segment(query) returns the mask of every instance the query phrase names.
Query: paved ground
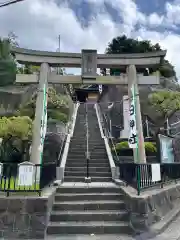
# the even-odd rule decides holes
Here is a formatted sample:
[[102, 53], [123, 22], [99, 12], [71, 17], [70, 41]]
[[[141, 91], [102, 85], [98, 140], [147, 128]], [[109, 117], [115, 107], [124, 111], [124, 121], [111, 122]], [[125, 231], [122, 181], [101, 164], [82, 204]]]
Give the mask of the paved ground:
[[110, 240], [149, 240], [180, 240], [180, 217], [178, 217], [163, 233], [155, 237], [151, 234], [144, 234], [140, 236], [134, 237], [123, 236], [115, 235], [77, 235], [79, 236], [75, 235], [69, 236], [53, 237], [46, 238], [46, 240]]

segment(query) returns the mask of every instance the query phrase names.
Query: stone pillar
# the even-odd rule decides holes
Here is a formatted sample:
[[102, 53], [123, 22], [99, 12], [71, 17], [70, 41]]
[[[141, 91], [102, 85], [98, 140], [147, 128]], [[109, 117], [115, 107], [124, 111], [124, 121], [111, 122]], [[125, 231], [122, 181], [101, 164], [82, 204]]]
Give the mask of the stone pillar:
[[134, 161], [137, 163], [146, 163], [146, 157], [144, 144], [144, 140], [142, 123], [141, 112], [139, 96], [138, 84], [137, 77], [136, 69], [134, 65], [130, 65], [127, 69], [128, 81], [128, 93], [129, 99], [132, 97], [131, 88], [134, 85], [136, 97], [136, 125], [138, 137], [138, 160], [137, 158], [136, 149], [132, 150], [134, 151]]
[[43, 92], [44, 84], [48, 85], [48, 77], [50, 69], [48, 64], [46, 63], [42, 63], [41, 66], [40, 71], [39, 88], [38, 88], [36, 104], [35, 117], [33, 128], [32, 145], [31, 150], [31, 154], [30, 161], [35, 164], [40, 164], [41, 158], [41, 150], [42, 150], [40, 146], [41, 142], [41, 136], [40, 132], [41, 126], [41, 122], [43, 111], [43, 104], [44, 94]]

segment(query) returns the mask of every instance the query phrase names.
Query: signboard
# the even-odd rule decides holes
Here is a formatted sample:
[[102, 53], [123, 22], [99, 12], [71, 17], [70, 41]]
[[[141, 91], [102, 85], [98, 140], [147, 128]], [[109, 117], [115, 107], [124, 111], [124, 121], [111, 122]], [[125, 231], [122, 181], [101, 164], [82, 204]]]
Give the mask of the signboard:
[[0, 163], [0, 176], [4, 175], [3, 174], [3, 165], [4, 164]]
[[160, 164], [151, 164], [151, 169], [152, 177], [152, 181], [155, 182], [161, 181], [161, 175]]
[[106, 76], [109, 76], [110, 74], [110, 69], [108, 67], [106, 70]]
[[19, 164], [19, 168], [18, 181], [18, 185], [21, 186], [32, 186], [34, 182], [34, 166], [33, 164], [28, 162], [24, 162], [24, 163]]
[[174, 157], [173, 142], [173, 138], [159, 134], [158, 136], [160, 145], [160, 153], [161, 163], [174, 163]]
[[129, 99], [129, 104], [130, 102], [129, 107], [129, 137], [128, 142], [129, 144], [129, 148], [137, 148], [137, 136], [136, 119], [136, 112], [135, 105], [136, 107], [135, 102], [135, 91], [134, 84], [131, 89], [132, 95], [132, 97], [133, 98]]
[[97, 50], [82, 50], [82, 66], [81, 64], [82, 76], [84, 78], [91, 78], [95, 77], [96, 80], [97, 72]]

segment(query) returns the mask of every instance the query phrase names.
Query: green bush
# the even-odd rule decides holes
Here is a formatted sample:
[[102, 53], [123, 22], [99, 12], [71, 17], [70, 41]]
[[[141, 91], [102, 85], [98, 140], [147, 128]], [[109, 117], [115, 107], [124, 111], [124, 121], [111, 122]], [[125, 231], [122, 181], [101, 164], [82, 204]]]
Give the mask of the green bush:
[[64, 123], [67, 123], [68, 119], [68, 116], [67, 115], [63, 113], [58, 110], [48, 110], [48, 117], [49, 119], [53, 119]]
[[121, 143], [117, 143], [115, 147], [116, 149], [116, 151], [120, 151], [120, 150], [129, 148], [128, 142], [119, 142]]
[[[129, 149], [129, 146], [127, 141], [122, 142], [118, 143], [115, 145], [115, 149], [114, 148], [113, 146], [112, 150], [114, 152], [116, 150], [117, 153], [124, 149]], [[155, 143], [149, 142], [145, 142], [145, 150], [148, 152], [157, 152], [157, 147], [156, 149]]]
[[157, 152], [157, 147], [155, 145], [157, 144], [150, 142], [145, 142], [145, 148], [147, 152]]

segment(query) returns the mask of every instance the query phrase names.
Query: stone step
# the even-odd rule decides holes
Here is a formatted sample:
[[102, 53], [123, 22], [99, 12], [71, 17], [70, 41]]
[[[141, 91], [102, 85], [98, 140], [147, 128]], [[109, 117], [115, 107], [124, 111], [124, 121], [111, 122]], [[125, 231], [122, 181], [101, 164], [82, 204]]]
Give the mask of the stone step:
[[[89, 172], [89, 176], [92, 177], [110, 177], [112, 176], [110, 172]], [[65, 176], [73, 176], [71, 177], [76, 176], [85, 177], [86, 175], [86, 171], [82, 172], [72, 171], [65, 171]]]
[[[72, 149], [70, 148], [77, 150], [75, 149], [83, 148], [83, 150], [86, 150], [87, 149], [87, 145], [86, 142], [85, 142], [81, 144], [80, 144], [76, 141], [72, 142], [71, 141], [69, 149]], [[105, 146], [104, 144], [100, 145], [99, 146], [96, 142], [96, 144], [89, 144], [88, 146], [90, 149], [94, 149], [99, 150], [97, 149], [102, 150], [106, 150]]]
[[[90, 150], [93, 150], [101, 153], [102, 152], [106, 153], [106, 150], [105, 145], [99, 146], [101, 145], [88, 145], [90, 148]], [[78, 149], [80, 148], [76, 146], [75, 143], [74, 144], [70, 144], [69, 151], [73, 151], [77, 152], [82, 151], [86, 152], [87, 148], [87, 145], [85, 144], [80, 146], [84, 146], [84, 149]]]
[[[68, 154], [73, 153], [78, 154], [82, 154], [86, 155], [87, 150], [87, 146], [82, 146], [76, 147], [78, 146], [74, 147], [75, 146], [71, 147], [70, 146], [68, 153]], [[107, 155], [106, 149], [104, 148], [102, 148], [100, 149], [95, 146], [89, 146], [89, 151], [92, 156], [93, 156], [97, 153], [98, 154], [102, 154]]]
[[[110, 170], [109, 166], [107, 167], [89, 167], [89, 172], [93, 172], [91, 173], [96, 172], [111, 172], [111, 168]], [[73, 172], [78, 171], [76, 172], [80, 171], [82, 172], [86, 171], [87, 167], [86, 166], [82, 167], [70, 167], [66, 166], [65, 171], [75, 171]]]
[[[85, 156], [81, 156], [71, 155], [69, 157], [68, 155], [67, 162], [68, 163], [72, 163], [72, 164], [74, 163], [85, 164], [86, 166], [87, 162], [87, 158]], [[94, 156], [93, 160], [90, 156], [89, 163], [90, 164], [101, 164], [105, 163], [109, 164], [109, 160], [105, 157], [103, 158], [104, 157], [99, 158], [97, 157], [95, 158]]]
[[[107, 155], [107, 153], [105, 147], [103, 148], [97, 148], [97, 146], [89, 146], [89, 151], [92, 156], [98, 154], [98, 155], [101, 154]], [[75, 147], [72, 148], [72, 147], [69, 148], [69, 152], [68, 153], [82, 154], [86, 154], [87, 148], [87, 146], [83, 146], [79, 147], [77, 145], [75, 149]]]
[[[106, 149], [96, 149], [92, 147], [93, 148], [89, 148], [90, 155], [93, 156], [99, 155], [106, 156], [107, 156], [107, 154]], [[69, 149], [69, 153], [67, 154], [73, 154], [71, 153], [78, 155], [82, 155], [80, 156], [85, 155], [86, 155], [86, 149], [84, 148], [85, 149], [79, 148], [75, 148], [77, 149]]]
[[[78, 156], [74, 155], [74, 156], [71, 155], [67, 157], [66, 165], [70, 163], [71, 164], [76, 164], [74, 163], [81, 164], [85, 164], [85, 165], [87, 164], [87, 160], [85, 156]], [[109, 160], [106, 158], [102, 158], [98, 159], [98, 157], [95, 159], [96, 158], [92, 159], [90, 157], [89, 162], [89, 164], [93, 164], [97, 165], [101, 164], [106, 164], [106, 166], [109, 166]], [[99, 166], [101, 167], [103, 165]]]
[[[87, 160], [86, 157], [80, 156], [82, 157], [77, 157], [75, 156], [72, 160], [72, 156], [69, 157], [71, 158], [68, 157], [66, 162], [66, 166], [70, 164], [75, 164], [82, 165], [80, 164], [84, 165], [84, 164], [86, 165], [87, 164]], [[105, 158], [98, 160], [98, 158], [95, 159], [91, 160], [90, 158], [89, 163], [89, 165], [93, 165], [91, 164], [95, 165], [94, 167], [98, 166], [99, 164], [103, 164], [98, 167], [101, 167], [104, 165], [106, 166], [104, 167], [108, 167], [109, 165], [109, 160]]]
[[121, 200], [123, 199], [123, 195], [119, 193], [112, 193], [106, 192], [108, 193], [102, 192], [104, 193], [74, 193], [57, 193], [55, 196], [55, 201], [83, 201], [81, 200], [89, 201], [87, 200], [91, 201], [91, 200], [95, 201], [112, 200]]
[[[67, 158], [66, 167], [86, 167], [87, 165], [87, 163], [85, 162], [76, 162], [76, 160], [73, 164], [73, 162], [69, 162]], [[109, 164], [108, 160], [107, 162], [99, 163], [95, 163], [89, 162], [89, 167], [97, 167], [95, 168], [102, 167], [110, 167]]]
[[[87, 161], [87, 160], [86, 156], [82, 156], [70, 154], [69, 156], [68, 154], [68, 162], [76, 162], [74, 161], [78, 162], [81, 162], [86, 163]], [[104, 156], [100, 157], [92, 156], [90, 154], [90, 158], [89, 162], [94, 163], [99, 163], [108, 162], [110, 161], [106, 158], [108, 157], [102, 157]]]
[[[88, 150], [92, 151], [93, 149], [93, 151], [106, 152], [106, 149], [104, 145], [101, 146], [97, 145], [99, 146], [94, 145], [96, 146], [88, 146], [91, 148]], [[74, 144], [76, 143], [72, 144], [71, 144], [69, 148], [69, 152], [72, 151], [78, 151], [79, 153], [80, 149]], [[86, 152], [87, 148], [85, 147], [88, 147], [84, 145], [84, 146], [83, 150], [81, 147], [81, 151], [82, 151]]]
[[71, 201], [61, 202], [55, 201], [52, 208], [53, 211], [80, 211], [97, 210], [118, 210], [116, 211], [124, 210], [125, 208], [125, 203], [122, 201], [109, 200], [104, 200], [102, 201]]
[[56, 222], [67, 221], [71, 222], [74, 221], [78, 222], [85, 221], [83, 222], [90, 221], [113, 221], [111, 222], [118, 221], [127, 221], [128, 219], [128, 212], [126, 211], [118, 211], [114, 210], [108, 211], [98, 211], [94, 210], [96, 211], [54, 211], [51, 213], [50, 220], [52, 222]]
[[63, 186], [63, 185], [57, 188], [56, 193], [67, 194], [65, 193], [74, 194], [80, 194], [78, 193], [84, 194], [95, 193], [93, 194], [108, 193], [116, 193], [121, 194], [120, 188], [115, 186], [115, 187], [108, 183], [103, 185], [99, 183], [98, 183], [94, 185], [96, 185], [97, 186], [87, 185], [86, 183], [84, 187], [81, 187], [75, 185], [66, 187]]
[[[84, 139], [82, 140], [76, 139], [71, 139], [71, 143], [74, 144], [76, 143], [76, 146], [86, 146], [87, 145], [86, 141], [88, 140]], [[89, 146], [96, 146], [94, 147], [99, 146], [104, 146], [105, 149], [105, 145], [103, 141], [102, 143], [100, 139], [99, 141], [95, 140], [97, 141], [92, 140], [88, 142]]]
[[[87, 159], [85, 155], [78, 155], [71, 153], [73, 154], [68, 154], [67, 161], [72, 162], [82, 162], [86, 163], [87, 161]], [[99, 156], [97, 155], [91, 156], [91, 153], [90, 156], [89, 162], [94, 163], [101, 163], [105, 162], [105, 163], [107, 162], [108, 164], [109, 160], [107, 157], [108, 156]]]
[[[85, 178], [84, 177], [80, 177], [70, 176], [72, 177], [68, 176], [65, 176], [64, 179], [65, 182], [84, 182], [85, 180]], [[112, 177], [91, 177], [91, 181], [94, 182], [110, 182], [112, 181]]]
[[124, 234], [128, 234], [131, 232], [132, 234], [132, 231], [127, 222], [114, 222], [108, 221], [110, 222], [105, 222], [101, 221], [97, 222], [91, 221], [93, 222], [83, 222], [85, 221], [79, 222], [66, 222], [68, 221], [62, 222], [50, 222], [47, 229], [47, 234], [120, 234], [118, 233]]
[[[87, 140], [86, 131], [85, 133], [81, 132], [78, 131], [77, 136], [74, 132], [72, 139], [70, 140], [75, 140], [81, 143], [84, 143], [82, 142]], [[101, 137], [101, 136], [95, 134], [91, 134], [91, 132], [89, 132], [89, 139], [90, 143], [93, 142], [97, 143], [99, 141], [102, 143], [104, 143], [104, 139], [102, 138]]]

